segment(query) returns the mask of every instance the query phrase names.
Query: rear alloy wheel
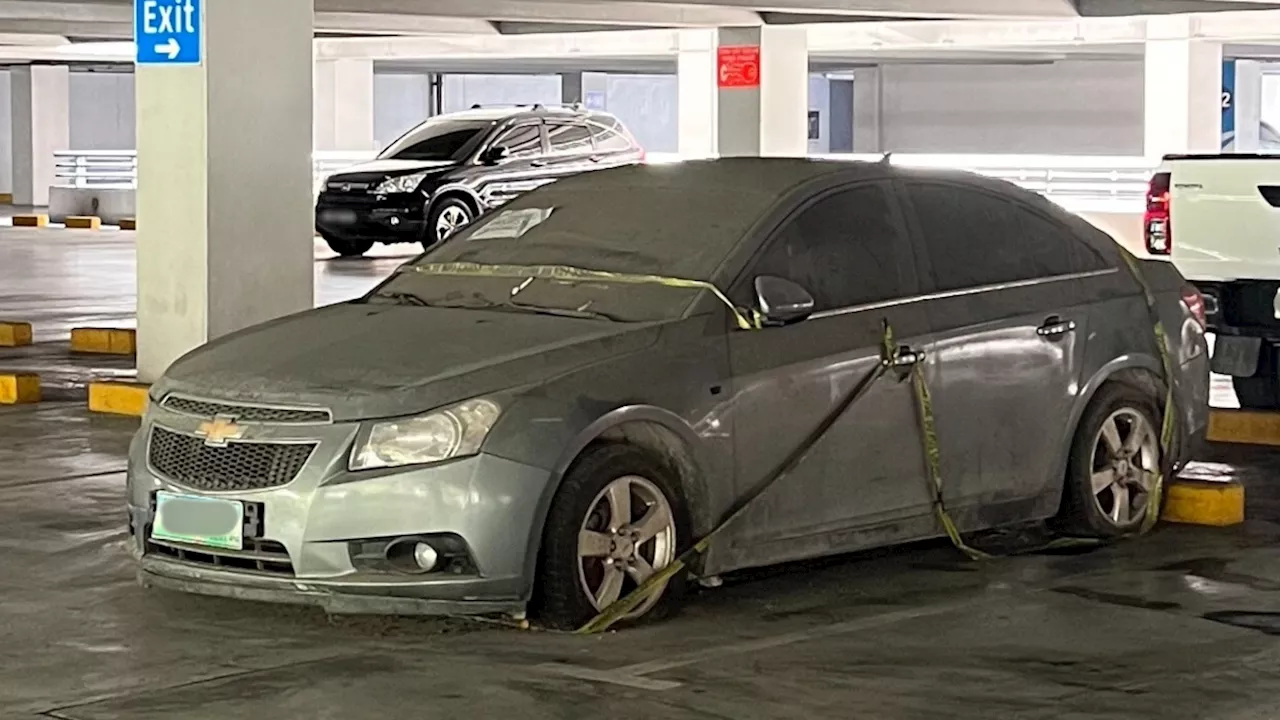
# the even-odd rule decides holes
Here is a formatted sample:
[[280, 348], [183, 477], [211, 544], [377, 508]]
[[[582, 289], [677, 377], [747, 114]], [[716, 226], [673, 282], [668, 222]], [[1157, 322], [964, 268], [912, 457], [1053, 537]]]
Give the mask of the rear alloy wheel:
[[1101, 390], [1082, 419], [1072, 448], [1061, 519], [1072, 531], [1094, 537], [1114, 537], [1136, 530], [1146, 518], [1152, 494], [1156, 489], [1163, 466], [1158, 417], [1154, 404], [1135, 389], [1121, 385], [1108, 385]]
[[[541, 576], [538, 583], [537, 614], [544, 624], [559, 629], [576, 629], [675, 560], [689, 535], [684, 505], [668, 470], [639, 448], [618, 444], [597, 446], [584, 453], [563, 482], [550, 513], [544, 535]], [[665, 616], [682, 595], [686, 578], [680, 573], [623, 618], [628, 622]]]
[[470, 223], [474, 218], [474, 214], [469, 206], [462, 200], [455, 198], [446, 198], [435, 203], [430, 210], [427, 225], [427, 237], [424, 244], [426, 250], [445, 240], [453, 234]]
[[339, 255], [343, 257], [358, 257], [362, 256], [370, 250], [374, 245], [374, 241], [370, 240], [356, 239], [345, 239], [339, 238], [326, 234], [322, 234], [323, 238], [332, 250]]

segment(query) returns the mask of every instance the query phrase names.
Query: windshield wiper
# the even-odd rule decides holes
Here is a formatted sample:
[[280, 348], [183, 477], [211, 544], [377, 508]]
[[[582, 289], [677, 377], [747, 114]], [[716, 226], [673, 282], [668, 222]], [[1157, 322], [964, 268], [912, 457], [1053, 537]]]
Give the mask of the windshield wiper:
[[512, 301], [498, 302], [479, 297], [460, 301], [430, 301], [429, 305], [435, 307], [470, 309], [483, 309], [516, 311], [555, 316], [585, 319], [600, 319], [615, 322], [630, 322], [612, 314], [584, 308], [561, 308], [537, 305]]
[[414, 294], [400, 291], [381, 291], [370, 297], [391, 300], [394, 304], [423, 307], [428, 307], [432, 305], [422, 298]]

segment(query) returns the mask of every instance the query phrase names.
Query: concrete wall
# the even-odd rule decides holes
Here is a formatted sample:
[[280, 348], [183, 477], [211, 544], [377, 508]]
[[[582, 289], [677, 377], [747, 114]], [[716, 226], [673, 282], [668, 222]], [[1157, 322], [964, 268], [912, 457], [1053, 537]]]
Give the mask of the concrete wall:
[[136, 145], [134, 78], [132, 73], [72, 72], [69, 79], [70, 137], [71, 150], [109, 150], [134, 149]]
[[644, 75], [610, 74], [607, 79], [607, 87], [605, 109], [619, 118], [632, 132], [643, 147], [652, 152], [676, 152], [678, 148], [678, 126], [677, 83], [675, 75]]
[[13, 189], [12, 116], [11, 93], [11, 74], [7, 72], [0, 72], [0, 192], [12, 193]]
[[855, 70], [855, 144], [860, 151], [880, 150], [927, 153], [1020, 153], [1140, 155], [1143, 151], [1143, 62], [1142, 61], [1072, 61], [1032, 65], [889, 65], [881, 68], [883, 87], [880, 130], [884, 147], [874, 148], [867, 138], [875, 134], [875, 69]]

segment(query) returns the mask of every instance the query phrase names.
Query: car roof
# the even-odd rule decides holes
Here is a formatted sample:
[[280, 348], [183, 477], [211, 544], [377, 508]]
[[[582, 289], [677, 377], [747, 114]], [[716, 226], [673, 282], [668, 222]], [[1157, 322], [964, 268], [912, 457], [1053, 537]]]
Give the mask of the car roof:
[[523, 105], [473, 106], [469, 109], [438, 115], [431, 119], [463, 119], [496, 121], [512, 118], [535, 117], [559, 117], [589, 119], [614, 118], [611, 114], [599, 111], [590, 111], [579, 107], [532, 104], [534, 105]]

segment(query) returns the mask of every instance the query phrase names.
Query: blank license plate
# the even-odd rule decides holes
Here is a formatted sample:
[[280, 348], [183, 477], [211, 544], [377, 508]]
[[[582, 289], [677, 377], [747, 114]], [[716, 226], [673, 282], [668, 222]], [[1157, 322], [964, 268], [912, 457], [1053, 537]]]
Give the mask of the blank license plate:
[[347, 225], [356, 223], [357, 216], [354, 210], [325, 210], [321, 212], [321, 219], [325, 222], [332, 224], [342, 224]]
[[1219, 374], [1240, 377], [1251, 377], [1256, 373], [1262, 339], [1249, 337], [1219, 336], [1215, 338], [1213, 357], [1211, 361], [1211, 370]]
[[151, 535], [154, 539], [226, 549], [239, 550], [243, 548], [243, 530], [244, 508], [242, 502], [208, 497], [183, 495], [159, 491], [157, 495], [156, 515]]

